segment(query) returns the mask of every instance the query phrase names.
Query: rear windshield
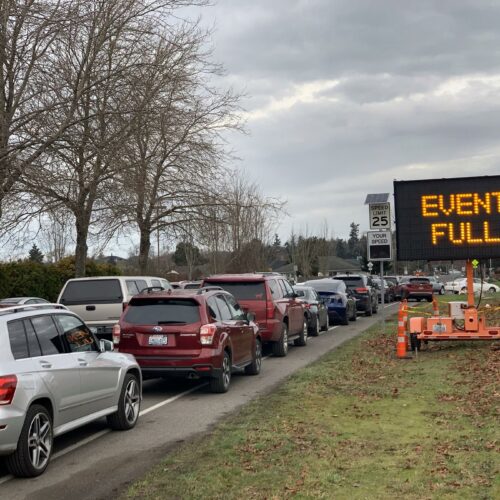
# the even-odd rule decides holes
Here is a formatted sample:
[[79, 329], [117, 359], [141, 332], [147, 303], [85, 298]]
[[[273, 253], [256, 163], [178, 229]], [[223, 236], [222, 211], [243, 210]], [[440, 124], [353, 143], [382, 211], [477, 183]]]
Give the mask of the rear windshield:
[[360, 277], [343, 277], [335, 276], [335, 279], [341, 280], [345, 283], [348, 288], [360, 287], [364, 287], [365, 285], [362, 278]]
[[210, 280], [210, 282], [206, 282], [206, 285], [215, 286], [219, 286], [233, 295], [238, 301], [245, 300], [266, 300], [266, 296], [264, 282], [234, 282], [214, 281]]
[[336, 280], [326, 280], [310, 281], [306, 283], [313, 288], [319, 293], [323, 292], [330, 293], [345, 292], [346, 286], [342, 281], [334, 279]]
[[150, 325], [189, 324], [200, 322], [199, 305], [196, 301], [188, 299], [171, 299], [151, 298], [145, 299], [133, 298], [130, 302], [127, 310], [123, 319], [126, 322], [131, 324]]
[[430, 282], [428, 278], [412, 278], [408, 281], [412, 284], [429, 284]]
[[115, 279], [107, 280], [92, 280], [72, 281], [68, 282], [61, 298], [60, 303], [70, 305], [102, 303], [121, 303], [123, 299], [119, 280]]

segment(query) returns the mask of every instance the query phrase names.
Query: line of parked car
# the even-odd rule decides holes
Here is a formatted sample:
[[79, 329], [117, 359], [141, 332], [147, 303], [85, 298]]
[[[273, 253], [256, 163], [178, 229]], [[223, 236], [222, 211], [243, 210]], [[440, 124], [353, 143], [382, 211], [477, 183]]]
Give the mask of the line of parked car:
[[135, 426], [140, 412], [143, 379], [158, 377], [206, 378], [213, 393], [224, 393], [229, 389], [233, 371], [240, 370], [253, 377], [261, 372], [263, 347], [267, 344], [275, 356], [287, 356], [290, 341], [299, 346], [306, 346], [309, 335], [315, 336], [335, 322], [345, 324], [356, 320], [359, 311], [369, 316], [378, 311], [377, 289], [371, 278], [361, 274], [314, 280], [293, 286], [281, 275], [274, 273], [213, 275], [194, 286], [180, 286], [175, 290], [168, 281], [158, 277], [134, 277], [118, 276], [69, 279], [62, 289], [56, 305], [42, 299], [30, 297], [5, 300], [0, 306], [0, 451], [11, 474], [28, 477], [41, 474], [49, 464], [54, 437], [105, 416], [113, 429], [126, 430]]

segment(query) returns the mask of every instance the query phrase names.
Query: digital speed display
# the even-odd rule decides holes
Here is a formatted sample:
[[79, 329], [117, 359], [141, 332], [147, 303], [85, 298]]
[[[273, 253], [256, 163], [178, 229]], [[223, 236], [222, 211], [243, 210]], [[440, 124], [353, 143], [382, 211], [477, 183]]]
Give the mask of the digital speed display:
[[491, 258], [500, 257], [500, 176], [476, 177], [406, 181], [394, 181], [394, 188], [397, 241], [397, 259], [402, 260], [453, 260]]

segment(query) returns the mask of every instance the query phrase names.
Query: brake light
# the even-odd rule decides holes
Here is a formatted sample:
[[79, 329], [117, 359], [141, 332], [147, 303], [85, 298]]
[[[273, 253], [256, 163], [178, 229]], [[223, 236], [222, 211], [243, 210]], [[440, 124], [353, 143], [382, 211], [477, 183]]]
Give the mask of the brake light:
[[121, 332], [121, 328], [119, 324], [115, 324], [112, 329], [112, 335], [113, 343], [114, 345], [118, 345], [120, 342]]
[[217, 330], [217, 328], [215, 324], [207, 324], [200, 327], [200, 341], [202, 345], [211, 345], [212, 343]]
[[8, 375], [6, 376], [0, 376], [0, 405], [8, 405], [12, 402], [15, 392], [17, 385], [17, 377], [14, 375]]
[[353, 290], [357, 293], [368, 293], [368, 289], [365, 287], [358, 287], [360, 288], [356, 288]]
[[273, 319], [274, 317], [275, 304], [271, 301], [267, 301], [266, 304], [266, 318], [269, 319]]

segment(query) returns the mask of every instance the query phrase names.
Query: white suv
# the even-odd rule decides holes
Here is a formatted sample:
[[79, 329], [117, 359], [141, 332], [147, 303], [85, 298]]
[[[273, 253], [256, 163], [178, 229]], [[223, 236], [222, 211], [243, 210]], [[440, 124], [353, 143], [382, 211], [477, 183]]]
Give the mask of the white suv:
[[140, 369], [133, 356], [112, 351], [112, 343], [105, 340], [98, 341], [81, 319], [61, 305], [50, 304], [11, 307], [0, 310], [0, 455], [5, 455], [6, 466], [13, 475], [27, 477], [36, 476], [42, 473], [48, 465], [53, 447], [53, 438], [106, 415], [109, 424], [113, 429], [126, 430], [134, 427], [138, 419], [142, 395], [142, 379]]

